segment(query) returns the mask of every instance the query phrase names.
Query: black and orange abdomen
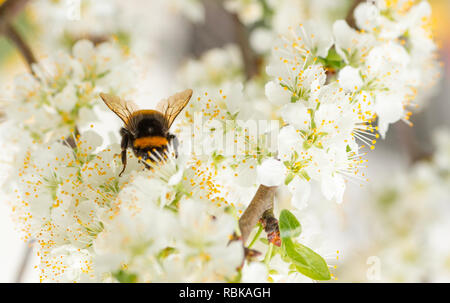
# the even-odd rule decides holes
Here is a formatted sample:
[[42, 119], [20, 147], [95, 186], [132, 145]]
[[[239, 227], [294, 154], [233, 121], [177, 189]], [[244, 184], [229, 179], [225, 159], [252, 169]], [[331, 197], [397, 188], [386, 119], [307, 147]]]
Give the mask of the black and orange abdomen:
[[133, 141], [133, 150], [135, 154], [140, 160], [144, 160], [144, 162], [149, 161], [153, 162], [162, 160], [166, 158], [166, 154], [168, 147], [169, 142], [168, 142], [167, 138], [160, 136], [147, 136], [138, 138]]
[[162, 147], [167, 146], [168, 142], [168, 141], [165, 137], [159, 136], [148, 136], [146, 137], [138, 138], [134, 140], [133, 145], [134, 148], [139, 149], [145, 149], [158, 148]]

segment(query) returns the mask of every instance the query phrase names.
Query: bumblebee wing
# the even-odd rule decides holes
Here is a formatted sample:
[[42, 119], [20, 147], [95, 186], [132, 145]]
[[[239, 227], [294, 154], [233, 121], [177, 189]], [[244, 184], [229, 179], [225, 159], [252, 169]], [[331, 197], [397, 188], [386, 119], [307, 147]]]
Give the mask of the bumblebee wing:
[[163, 114], [166, 120], [168, 130], [178, 115], [185, 107], [188, 103], [192, 96], [193, 92], [190, 88], [186, 90], [178, 93], [172, 96], [167, 99], [161, 100], [158, 104], [156, 108], [159, 111]]
[[130, 126], [127, 124], [129, 123], [129, 119], [133, 112], [137, 111], [138, 109], [137, 105], [134, 102], [130, 101], [126, 101], [117, 96], [112, 95], [110, 94], [100, 93], [100, 96], [104, 102], [108, 107], [110, 109], [118, 116], [122, 119], [126, 126]]

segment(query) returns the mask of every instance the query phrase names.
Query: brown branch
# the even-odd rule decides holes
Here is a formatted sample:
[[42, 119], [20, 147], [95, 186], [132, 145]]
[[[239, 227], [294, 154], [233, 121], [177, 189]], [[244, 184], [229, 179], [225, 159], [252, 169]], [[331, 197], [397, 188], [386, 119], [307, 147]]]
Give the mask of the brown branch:
[[10, 24], [17, 14], [21, 12], [29, 0], [7, 0], [4, 4], [0, 6], [0, 32], [9, 24]]
[[345, 19], [349, 26], [356, 29], [356, 21], [354, 15], [354, 11], [358, 5], [364, 2], [366, 2], [366, 0], [354, 0], [351, 7], [350, 7], [347, 15]]
[[32, 64], [36, 63], [37, 61], [33, 53], [30, 48], [21, 36], [14, 27], [10, 24], [8, 25], [7, 25], [4, 31], [4, 35], [13, 43], [22, 55], [27, 63], [27, 64], [31, 71], [31, 68]]
[[26, 61], [29, 68], [31, 71], [31, 65], [36, 62], [36, 58], [33, 53], [31, 49], [26, 42], [21, 36], [19, 32], [15, 29], [12, 23], [17, 14], [21, 12], [29, 0], [7, 0], [0, 8], [0, 34], [8, 38], [16, 47], [22, 55]]
[[277, 187], [269, 187], [262, 185], [260, 185], [255, 195], [247, 208], [244, 212], [239, 221], [239, 226], [241, 233], [242, 242], [245, 243], [254, 227], [258, 222], [263, 215], [265, 211], [273, 209], [274, 197], [275, 192]]
[[252, 50], [249, 40], [249, 34], [247, 29], [244, 24], [243, 25], [236, 14], [232, 14], [235, 26], [236, 41], [241, 53], [244, 65], [245, 72], [247, 80], [248, 80], [259, 74], [261, 66], [261, 60], [257, 54]]

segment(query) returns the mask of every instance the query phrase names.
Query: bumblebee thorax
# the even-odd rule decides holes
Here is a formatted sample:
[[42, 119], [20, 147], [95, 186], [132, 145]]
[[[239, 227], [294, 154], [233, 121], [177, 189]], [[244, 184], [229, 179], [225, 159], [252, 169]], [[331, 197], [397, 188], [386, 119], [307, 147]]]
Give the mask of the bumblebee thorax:
[[151, 136], [160, 136], [165, 137], [167, 133], [166, 125], [164, 117], [162, 114], [156, 111], [139, 111], [132, 117], [134, 126], [134, 133], [136, 138]]

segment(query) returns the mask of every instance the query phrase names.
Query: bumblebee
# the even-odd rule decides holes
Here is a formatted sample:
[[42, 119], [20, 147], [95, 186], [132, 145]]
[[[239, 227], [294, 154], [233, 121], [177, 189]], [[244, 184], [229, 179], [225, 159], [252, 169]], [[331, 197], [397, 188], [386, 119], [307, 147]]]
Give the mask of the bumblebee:
[[159, 102], [155, 110], [150, 109], [144, 110], [139, 110], [136, 104], [131, 101], [126, 101], [117, 96], [101, 93], [100, 96], [107, 106], [124, 122], [124, 126], [120, 129], [121, 141], [121, 159], [123, 168], [119, 176], [124, 172], [127, 164], [127, 149], [131, 148], [135, 155], [148, 167], [147, 161], [163, 160], [162, 157], [168, 149], [168, 145], [173, 145], [176, 154], [178, 143], [176, 136], [170, 133], [169, 130], [175, 119], [181, 111], [185, 108], [192, 96], [193, 90], [187, 89]]

